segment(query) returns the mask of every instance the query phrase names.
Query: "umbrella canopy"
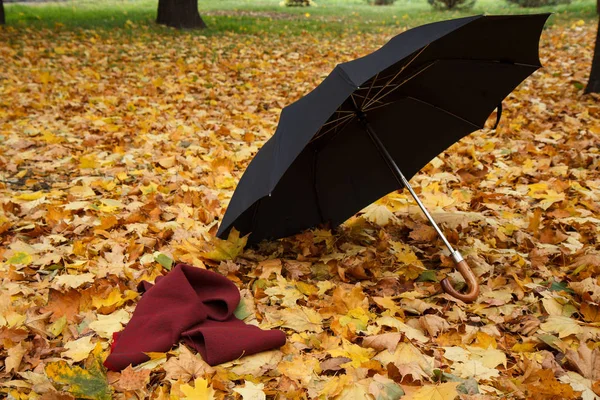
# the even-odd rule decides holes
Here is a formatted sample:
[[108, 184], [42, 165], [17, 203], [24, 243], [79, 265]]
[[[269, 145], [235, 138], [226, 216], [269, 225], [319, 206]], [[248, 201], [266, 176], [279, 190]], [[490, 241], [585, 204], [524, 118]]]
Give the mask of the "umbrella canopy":
[[307, 95], [283, 109], [275, 134], [259, 151], [240, 180], [217, 234], [222, 238], [234, 227], [243, 234], [250, 233], [249, 242], [285, 237], [322, 223], [337, 226], [369, 204], [403, 186], [365, 128], [369, 123], [369, 131], [375, 132], [393, 160], [409, 179], [442, 151], [469, 133], [482, 128], [488, 117], [511, 91], [541, 66], [538, 54], [539, 37], [549, 14], [508, 16], [476, 16], [428, 24], [399, 34], [378, 50], [364, 57], [336, 66], [323, 82]]

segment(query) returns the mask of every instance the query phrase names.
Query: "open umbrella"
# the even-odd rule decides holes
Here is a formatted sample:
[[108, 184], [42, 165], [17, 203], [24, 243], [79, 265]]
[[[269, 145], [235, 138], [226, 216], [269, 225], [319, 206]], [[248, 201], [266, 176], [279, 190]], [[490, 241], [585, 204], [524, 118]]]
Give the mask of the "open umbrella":
[[489, 115], [497, 108], [499, 120], [501, 101], [529, 75], [541, 67], [538, 54], [539, 39], [548, 14], [506, 16], [476, 16], [428, 24], [399, 34], [378, 50], [364, 57], [339, 65], [310, 93], [283, 109], [276, 132], [259, 151], [241, 178], [217, 233], [222, 238], [234, 227], [243, 234], [250, 233], [249, 242], [285, 237], [322, 223], [337, 226], [375, 200], [404, 186], [408, 189], [447, 247], [468, 286], [467, 294], [456, 291], [446, 278], [442, 283], [444, 291], [464, 301], [474, 301], [479, 291], [477, 280], [460, 253], [451, 246], [412, 189], [408, 180], [438, 154], [469, 133], [482, 128]]

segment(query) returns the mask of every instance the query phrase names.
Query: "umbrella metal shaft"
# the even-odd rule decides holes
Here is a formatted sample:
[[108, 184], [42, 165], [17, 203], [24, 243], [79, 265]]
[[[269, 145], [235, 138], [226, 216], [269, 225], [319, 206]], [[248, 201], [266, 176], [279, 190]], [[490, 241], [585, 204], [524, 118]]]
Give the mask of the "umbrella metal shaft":
[[399, 183], [406, 187], [420, 208], [450, 252], [454, 260], [458, 263], [464, 259], [458, 251], [454, 250], [452, 246], [447, 239], [413, 189], [406, 178], [404, 176], [392, 157], [387, 150], [371, 126], [366, 119], [364, 114], [359, 114], [359, 118], [370, 138], [385, 161]]

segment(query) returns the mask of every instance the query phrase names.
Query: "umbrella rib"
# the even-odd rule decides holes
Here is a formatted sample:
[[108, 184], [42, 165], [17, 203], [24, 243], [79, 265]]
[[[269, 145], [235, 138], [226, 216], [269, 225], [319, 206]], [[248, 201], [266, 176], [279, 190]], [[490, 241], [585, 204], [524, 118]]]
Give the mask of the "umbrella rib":
[[[352, 114], [351, 114], [327, 123], [323, 125], [319, 131], [314, 136], [309, 143], [311, 143], [316, 140], [339, 127], [341, 125], [345, 123], [350, 121], [356, 115]], [[321, 132], [322, 128], [326, 125], [334, 122], [338, 122], [337, 124], [331, 127], [326, 131], [325, 132]]]
[[394, 101], [393, 101], [391, 102], [390, 102], [379, 105], [369, 108], [362, 110], [364, 112], [370, 111], [383, 107], [387, 106], [394, 103]]
[[[400, 69], [377, 93], [372, 97], [375, 98], [400, 75], [405, 69], [413, 63], [415, 59], [419, 57], [423, 52], [423, 51], [429, 47], [429, 44], [428, 44], [422, 48], [413, 58], [409, 60], [409, 62]], [[371, 101], [364, 107], [368, 107], [370, 105]]]
[[[351, 122], [355, 116], [354, 114], [350, 117], [354, 117], [353, 118], [349, 118], [345, 121], [338, 124], [328, 129], [327, 131], [318, 133], [313, 137], [309, 143], [312, 143], [328, 134], [328, 133], [333, 131], [337, 131], [338, 128], [343, 127]], [[341, 128], [340, 131], [342, 130]]]
[[346, 115], [344, 116], [331, 121], [327, 122], [321, 126], [323, 127], [339, 121], [344, 120], [350, 117], [354, 116], [354, 111], [352, 114]]
[[372, 89], [379, 76], [380, 72], [377, 72], [377, 73], [373, 79], [372, 78], [372, 82], [367, 92], [361, 105], [361, 109], [363, 108]]
[[356, 110], [358, 110], [358, 106], [355, 97], [354, 99], [354, 94], [353, 92], [350, 96], [351, 99], [353, 103]]
[[[375, 97], [368, 103], [366, 107], [369, 107], [374, 101], [380, 102], [383, 98], [396, 90], [401, 87], [408, 82], [432, 66], [437, 62], [437, 60], [428, 64], [403, 81], [387, 92], [376, 99]], [[382, 89], [377, 93], [379, 93], [384, 89]]]

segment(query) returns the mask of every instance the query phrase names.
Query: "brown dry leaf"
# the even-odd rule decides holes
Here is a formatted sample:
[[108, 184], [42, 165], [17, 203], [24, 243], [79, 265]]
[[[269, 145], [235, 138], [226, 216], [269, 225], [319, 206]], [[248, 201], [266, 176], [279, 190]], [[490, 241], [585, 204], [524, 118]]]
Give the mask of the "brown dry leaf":
[[418, 242], [433, 242], [437, 238], [437, 234], [434, 228], [429, 224], [420, 224], [412, 230], [409, 236], [414, 240]]
[[595, 381], [600, 380], [600, 351], [598, 348], [590, 349], [586, 343], [581, 343], [576, 351], [572, 350], [567, 350], [566, 357], [570, 365], [578, 371], [583, 377]]
[[429, 314], [419, 318], [419, 322], [424, 329], [428, 332], [430, 336], [435, 337], [440, 333], [444, 332], [450, 328], [450, 324], [443, 318], [435, 315]]
[[402, 335], [399, 333], [388, 333], [367, 337], [363, 339], [363, 346], [369, 347], [379, 351], [386, 349], [391, 352], [395, 350], [400, 340]]
[[201, 357], [202, 356], [192, 353], [186, 346], [182, 345], [179, 348], [179, 356], [168, 359], [162, 366], [166, 373], [166, 379], [175, 380], [181, 380], [185, 382], [193, 381], [197, 378], [203, 378], [214, 373], [214, 369], [207, 364]]
[[50, 321], [53, 322], [66, 315], [66, 317], [68, 322], [74, 322], [79, 311], [81, 295], [76, 289], [70, 289], [64, 292], [52, 289], [50, 289], [47, 304], [44, 308], [44, 311], [51, 312]]
[[8, 349], [7, 354], [8, 355], [5, 361], [5, 368], [7, 373], [15, 372], [19, 372], [19, 367], [23, 358], [27, 351], [27, 349], [22, 346], [22, 343], [18, 343], [17, 345], [12, 347]]

